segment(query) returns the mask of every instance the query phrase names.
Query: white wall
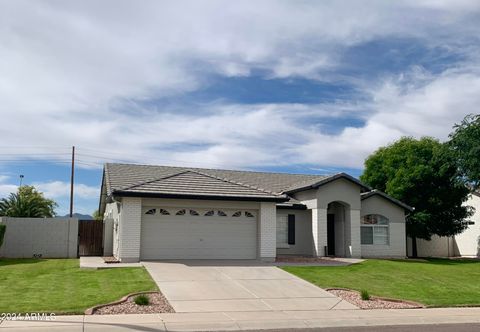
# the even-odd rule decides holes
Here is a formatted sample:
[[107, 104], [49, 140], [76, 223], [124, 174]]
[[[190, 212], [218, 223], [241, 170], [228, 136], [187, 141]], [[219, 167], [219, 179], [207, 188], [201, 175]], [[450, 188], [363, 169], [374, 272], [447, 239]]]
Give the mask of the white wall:
[[280, 216], [286, 216], [290, 214], [295, 214], [295, 244], [291, 245], [287, 248], [277, 248], [277, 254], [282, 255], [300, 255], [311, 256], [313, 252], [312, 241], [312, 223], [311, 210], [277, 209], [277, 218]]
[[114, 256], [118, 257], [118, 252], [119, 232], [118, 232], [120, 217], [120, 209], [121, 203], [114, 202], [106, 204], [104, 216], [104, 256]]
[[[276, 256], [276, 203], [264, 202], [220, 201], [216, 200], [167, 199], [151, 198], [135, 198], [125, 197], [121, 199], [121, 206], [119, 216], [119, 223], [117, 229], [114, 225], [113, 236], [113, 250], [114, 256], [125, 262], [139, 261], [140, 255], [141, 227], [142, 207], [163, 207], [210, 208], [252, 209], [259, 211], [258, 228], [258, 258], [267, 261], [273, 261]], [[105, 208], [108, 214], [110, 204]], [[118, 246], [116, 243], [116, 238], [118, 238]]]
[[[469, 219], [475, 224], [467, 226], [469, 227], [461, 233], [453, 237], [446, 237], [432, 236], [431, 242], [417, 238], [417, 252], [419, 257], [451, 257], [455, 256], [470, 257], [480, 257], [480, 197], [474, 194], [470, 196], [469, 200], [464, 204], [475, 207], [476, 211], [474, 215]], [[412, 253], [411, 240], [409, 237], [408, 244], [409, 256]]]
[[122, 197], [122, 203], [118, 233], [119, 240], [118, 245], [118, 259], [123, 262], [138, 262], [140, 258], [141, 225], [142, 198], [134, 197]]
[[0, 249], [0, 256], [12, 258], [31, 258], [35, 255], [42, 255], [35, 257], [50, 258], [77, 258], [78, 229], [78, 219], [72, 218], [19, 218], [1, 217], [1, 223], [6, 225], [6, 231], [3, 245]]
[[465, 203], [468, 205], [473, 206], [476, 210], [475, 214], [469, 219], [475, 224], [469, 225], [467, 229], [460, 234], [455, 236], [456, 255], [468, 257], [480, 257], [480, 197], [474, 194], [470, 196], [469, 200]]
[[406, 240], [405, 217], [405, 213], [404, 209], [384, 198], [378, 195], [374, 195], [362, 200], [361, 217], [370, 214], [379, 214], [384, 216], [389, 219], [389, 245], [361, 245], [361, 251], [362, 257], [406, 257]]

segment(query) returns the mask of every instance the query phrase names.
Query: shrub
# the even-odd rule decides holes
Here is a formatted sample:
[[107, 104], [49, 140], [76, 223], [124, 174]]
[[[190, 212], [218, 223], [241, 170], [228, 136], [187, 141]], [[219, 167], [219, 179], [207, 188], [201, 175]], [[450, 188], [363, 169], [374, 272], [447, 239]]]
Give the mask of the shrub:
[[6, 229], [6, 225], [4, 225], [0, 224], [0, 247], [2, 246], [4, 238], [4, 236]]
[[134, 302], [138, 305], [147, 305], [151, 302], [150, 301], [147, 295], [143, 295], [143, 294], [135, 297]]
[[365, 301], [369, 301], [370, 300], [370, 296], [367, 290], [362, 290], [361, 293], [361, 299]]

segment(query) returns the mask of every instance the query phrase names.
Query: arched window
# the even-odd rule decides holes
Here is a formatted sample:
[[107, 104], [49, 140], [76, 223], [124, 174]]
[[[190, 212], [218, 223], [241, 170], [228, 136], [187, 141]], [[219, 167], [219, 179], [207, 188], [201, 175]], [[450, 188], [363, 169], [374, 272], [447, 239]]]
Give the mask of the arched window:
[[147, 215], [154, 215], [156, 213], [156, 209], [150, 209], [144, 213]]
[[241, 213], [242, 215], [241, 211], [238, 211], [234, 213], [233, 212], [232, 217], [241, 217]]
[[185, 209], [183, 209], [179, 210], [176, 214], [177, 215], [185, 215], [186, 211]]
[[361, 224], [361, 244], [368, 245], [389, 245], [389, 219], [381, 215], [375, 214], [370, 214], [362, 217]]
[[199, 216], [199, 213], [198, 212], [194, 210], [190, 210], [190, 215], [195, 216]]
[[253, 218], [254, 216], [251, 212], [245, 211], [245, 216], [249, 218]]
[[209, 210], [211, 211], [207, 211], [204, 215], [205, 216], [213, 216], [214, 214], [214, 210]]
[[227, 215], [224, 211], [218, 210], [217, 213], [217, 215], [223, 217], [227, 216]]
[[160, 209], [159, 212], [160, 215], [170, 215], [170, 213], [166, 210], [164, 209]]

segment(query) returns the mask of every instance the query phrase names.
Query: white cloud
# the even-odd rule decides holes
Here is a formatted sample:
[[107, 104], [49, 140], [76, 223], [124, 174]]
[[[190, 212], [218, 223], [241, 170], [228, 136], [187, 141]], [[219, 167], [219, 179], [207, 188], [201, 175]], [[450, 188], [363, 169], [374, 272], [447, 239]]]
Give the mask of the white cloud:
[[[222, 167], [243, 167], [305, 163], [333, 166], [361, 167], [363, 158], [374, 149], [403, 135], [446, 137], [452, 124], [468, 113], [478, 112], [480, 79], [477, 34], [480, 27], [480, 3], [473, 1], [430, 1], [397, 3], [381, 1], [348, 2], [250, 1], [225, 2], [219, 1], [160, 2], [156, 1], [93, 1], [71, 2], [49, 1], [5, 1], [0, 4], [0, 114], [2, 118], [2, 145], [11, 147], [10, 154], [18, 145], [79, 146], [79, 167], [87, 167], [97, 163], [99, 158], [81, 147], [106, 151], [99, 154], [128, 161]], [[177, 96], [209, 84], [209, 75], [248, 76], [254, 69], [261, 69], [278, 78], [301, 77], [313, 79], [324, 79], [342, 65], [342, 52], [352, 46], [383, 38], [417, 38], [430, 48], [441, 47], [463, 53], [464, 60], [455, 64], [456, 68], [439, 73], [430, 73], [419, 70], [360, 84], [363, 94], [373, 100], [317, 105], [280, 104], [250, 105], [214, 103], [179, 112], [159, 104], [155, 110], [140, 108], [135, 102], [166, 96]], [[338, 134], [328, 134], [320, 124], [324, 118], [354, 117], [364, 119], [366, 124], [360, 128], [347, 127]], [[38, 183], [50, 197], [65, 197], [69, 191], [67, 182]], [[64, 156], [47, 156], [68, 162], [68, 150], [41, 148], [22, 149], [30, 154], [65, 152]], [[79, 185], [75, 192], [82, 197], [98, 196], [98, 188]]]
[[5, 184], [1, 183], [0, 186], [0, 199], [8, 196], [12, 193], [16, 192], [18, 187], [17, 185], [9, 184]]
[[[56, 199], [60, 198], [69, 197], [70, 193], [70, 183], [65, 182], [61, 181], [53, 181], [49, 182], [32, 183], [39, 191], [43, 192], [46, 197]], [[89, 186], [84, 184], [74, 184], [74, 197], [79, 198], [94, 199], [98, 199], [100, 187]]]

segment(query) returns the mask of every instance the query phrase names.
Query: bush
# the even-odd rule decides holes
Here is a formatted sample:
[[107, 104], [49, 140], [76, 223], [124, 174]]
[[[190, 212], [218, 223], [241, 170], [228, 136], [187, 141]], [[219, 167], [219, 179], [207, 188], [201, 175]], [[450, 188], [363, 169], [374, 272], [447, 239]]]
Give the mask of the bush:
[[147, 295], [143, 295], [143, 294], [135, 297], [134, 302], [138, 305], [147, 305], [151, 302], [150, 301]]
[[4, 225], [0, 224], [0, 247], [2, 246], [4, 238], [4, 236], [6, 229], [6, 225]]
[[367, 290], [362, 290], [361, 293], [361, 299], [365, 301], [369, 301], [370, 300], [370, 296]]

